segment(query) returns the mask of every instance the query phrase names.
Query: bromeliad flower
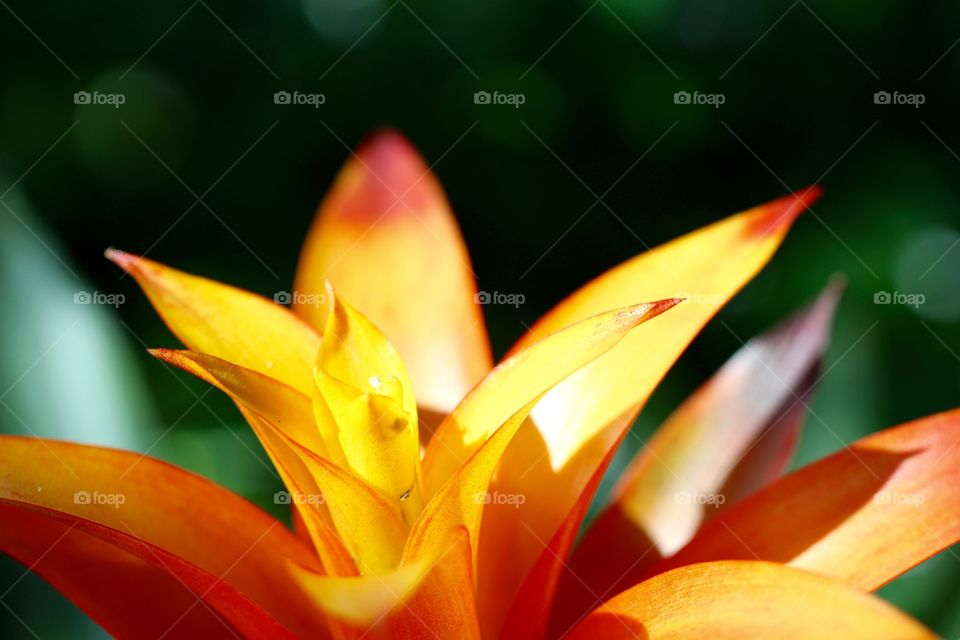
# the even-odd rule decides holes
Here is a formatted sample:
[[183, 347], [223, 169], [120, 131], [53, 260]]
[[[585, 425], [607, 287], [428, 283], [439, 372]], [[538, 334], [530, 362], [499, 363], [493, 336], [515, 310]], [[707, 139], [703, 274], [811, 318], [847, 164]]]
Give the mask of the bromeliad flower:
[[654, 387], [708, 320], [770, 259], [796, 217], [817, 195], [815, 188], [751, 209], [640, 255], [587, 284], [543, 317], [494, 368], [469, 260], [440, 185], [401, 136], [387, 131], [366, 142], [337, 178], [306, 241], [289, 307], [113, 249], [107, 255], [136, 279], [171, 330], [190, 350], [156, 349], [150, 353], [216, 386], [235, 401], [282, 477], [295, 526], [289, 529], [241, 498], [197, 476], [143, 455], [39, 439], [0, 437], [0, 549], [42, 576], [117, 637], [643, 638], [750, 637], [926, 638], [928, 630], [867, 593], [960, 538], [960, 411], [940, 414], [873, 435], [786, 476], [840, 290], [832, 284], [811, 306], [747, 345], [673, 415], [631, 464], [612, 501], [576, 546], [577, 536], [604, 471]]

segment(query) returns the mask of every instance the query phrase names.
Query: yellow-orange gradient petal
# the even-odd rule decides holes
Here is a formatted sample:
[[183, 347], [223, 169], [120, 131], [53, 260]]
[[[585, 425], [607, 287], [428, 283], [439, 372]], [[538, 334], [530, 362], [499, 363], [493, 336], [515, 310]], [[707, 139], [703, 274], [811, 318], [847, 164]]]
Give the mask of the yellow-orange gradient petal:
[[828, 343], [831, 321], [843, 285], [836, 281], [815, 302], [768, 332], [749, 341], [706, 383], [685, 401], [644, 445], [621, 478], [612, 504], [600, 514], [576, 549], [560, 587], [556, 610], [563, 627], [597, 604], [597, 596], [610, 596], [633, 584], [646, 568], [686, 544], [702, 523], [784, 473], [793, 454], [820, 361]]
[[[331, 305], [322, 343], [316, 358], [315, 383], [335, 425], [336, 441], [329, 439], [328, 449], [338, 449], [350, 470], [379, 491], [404, 512], [409, 523], [414, 520], [422, 507], [419, 435], [416, 400], [403, 363], [392, 344], [370, 321], [334, 293], [330, 288]], [[334, 429], [320, 429], [328, 439]]]
[[523, 426], [505, 455], [493, 485], [500, 493], [525, 493], [529, 500], [511, 513], [503, 511], [485, 523], [480, 552], [495, 557], [511, 557], [510, 563], [489, 563], [481, 567], [479, 577], [481, 617], [495, 634], [520, 584], [541, 553], [553, 553], [545, 548], [609, 452], [620, 442], [644, 402], [681, 353], [711, 317], [766, 264], [780, 244], [796, 216], [818, 195], [819, 189], [809, 190], [745, 211], [645, 253], [609, 271], [577, 291], [539, 321], [513, 349], [523, 348], [542, 336], [602, 310], [620, 306], [635, 300], [686, 297], [690, 300], [671, 313], [669, 322], [656, 323], [630, 336], [604, 356], [550, 391], [531, 414], [536, 428]]
[[192, 351], [161, 349], [149, 349], [149, 353], [161, 360], [186, 371], [225, 392], [236, 402], [282, 426], [291, 438], [320, 455], [325, 455], [325, 446], [315, 423], [311, 399], [288, 385], [258, 372], [213, 356]]
[[824, 574], [863, 590], [873, 590], [960, 539], [960, 409], [924, 418], [873, 434], [822, 460], [791, 473], [718, 516], [704, 527], [684, 549], [653, 571], [705, 560], [756, 558], [784, 563]]
[[930, 640], [936, 637], [932, 632], [882, 600], [813, 574], [773, 563], [732, 561], [700, 564], [682, 568], [659, 576], [618, 595], [591, 613], [565, 637], [571, 640], [602, 639], [686, 640], [692, 638], [731, 640], [766, 637], [787, 640], [820, 640], [824, 638], [842, 638], [846, 640]]
[[479, 627], [475, 606], [469, 543], [466, 531], [458, 529], [431, 553], [402, 564], [395, 570], [379, 576], [351, 578], [327, 578], [297, 566], [296, 578], [311, 596], [321, 613], [338, 621], [331, 626], [338, 638], [386, 637], [397, 638], [437, 637], [442, 638], [479, 638]]
[[105, 255], [136, 279], [167, 326], [191, 350], [209, 354], [277, 379], [309, 396], [313, 386], [311, 374], [315, 355], [320, 343], [319, 334], [289, 310], [253, 293], [176, 270], [153, 261], [110, 248]]
[[328, 460], [317, 455], [291, 439], [271, 424], [276, 434], [293, 450], [298, 454], [315, 479], [337, 531], [354, 558], [362, 574], [371, 575], [385, 573], [397, 566], [409, 528], [399, 508], [385, 496], [362, 480]]
[[[223, 584], [247, 597], [296, 634], [324, 634], [324, 624], [311, 615], [305, 598], [289, 588], [288, 560], [317, 568], [315, 554], [280, 523], [236, 495], [190, 473], [140, 454], [54, 441], [0, 435], [0, 501], [8, 507], [35, 512], [73, 526], [78, 531], [101, 538], [146, 561], [169, 570], [198, 594]], [[21, 534], [17, 518], [0, 520], [5, 536]], [[190, 572], [190, 566], [202, 570]]]
[[[444, 412], [449, 411], [493, 365], [480, 306], [475, 302], [476, 284], [467, 251], [440, 184], [412, 146], [396, 131], [383, 131], [365, 142], [344, 166], [320, 208], [304, 245], [298, 266], [295, 289], [298, 293], [323, 294], [326, 279], [389, 337], [405, 359], [420, 405]], [[320, 330], [326, 325], [326, 310], [320, 305], [296, 304], [295, 311]]]
[[554, 333], [518, 352], [497, 366], [457, 407], [438, 428], [424, 455], [424, 472], [428, 495], [436, 493], [501, 426], [531, 401], [612, 349], [635, 327], [674, 307], [682, 300], [668, 299], [656, 302], [636, 304], [597, 314]]
[[[253, 430], [288, 490], [284, 498], [300, 516], [300, 520], [322, 559], [326, 572], [331, 575], [355, 575], [357, 570], [350, 555], [337, 536], [320, 487], [299, 453], [289, 443], [294, 442], [320, 456], [325, 454], [324, 445], [314, 422], [311, 400], [291, 387], [257, 372], [209, 355], [186, 351], [155, 349], [149, 352], [156, 357], [190, 373], [227, 393], [234, 401]], [[287, 437], [281, 438], [278, 431]]]

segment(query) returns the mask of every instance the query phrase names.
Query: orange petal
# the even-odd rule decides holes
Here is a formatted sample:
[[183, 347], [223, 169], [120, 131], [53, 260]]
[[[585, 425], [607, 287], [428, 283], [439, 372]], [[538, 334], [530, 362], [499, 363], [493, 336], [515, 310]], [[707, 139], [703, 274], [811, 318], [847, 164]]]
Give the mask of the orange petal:
[[618, 347], [549, 392], [531, 414], [537, 429], [523, 427], [502, 461], [493, 487], [502, 493], [525, 493], [529, 500], [514, 513], [501, 512], [485, 524], [480, 553], [511, 558], [510, 563], [490, 563], [482, 566], [479, 574], [481, 617], [490, 623], [489, 633], [496, 633], [514, 594], [593, 476], [625, 434], [643, 403], [683, 350], [721, 306], [766, 264], [785, 236], [793, 220], [819, 193], [813, 189], [738, 214], [643, 254], [615, 268], [580, 289], [540, 320], [513, 349], [525, 347], [537, 338], [594, 313], [640, 299], [657, 299], [678, 296], [690, 299], [671, 313], [669, 322], [655, 323], [625, 339]]
[[574, 554], [565, 573], [556, 608], [563, 627], [597, 604], [598, 596], [609, 596], [635, 583], [647, 567], [685, 545], [704, 521], [780, 476], [792, 457], [814, 378], [828, 340], [832, 317], [840, 294], [840, 284], [830, 286], [814, 303], [768, 332], [746, 343], [714, 376], [677, 409], [644, 446], [621, 478], [614, 502], [595, 521]]
[[787, 475], [709, 522], [682, 551], [653, 571], [706, 560], [731, 559], [757, 559], [781, 562], [826, 575], [862, 590], [873, 590], [960, 539], [960, 410], [952, 410], [873, 434], [826, 458]]
[[[450, 410], [493, 365], [481, 309], [475, 302], [475, 279], [461, 234], [437, 179], [405, 138], [393, 131], [384, 131], [364, 143], [342, 169], [320, 209], [303, 248], [298, 267], [295, 288], [298, 293], [323, 294], [326, 279], [391, 339], [406, 363], [420, 404], [442, 412]], [[326, 310], [320, 305], [295, 305], [295, 311], [320, 330], [326, 322]]]
[[[212, 575], [160, 549], [154, 549], [132, 536], [104, 529], [100, 538], [78, 527], [79, 520], [61, 514], [59, 519], [0, 501], [0, 550], [42, 577], [113, 636], [129, 638], [196, 637], [230, 639], [238, 636], [296, 638], [291, 632], [280, 625], [250, 600]], [[131, 547], [139, 549], [140, 555], [124, 550]]]
[[255, 294], [210, 280], [175, 270], [150, 260], [109, 248], [106, 256], [136, 279], [164, 321], [175, 335], [192, 350], [209, 354], [240, 365], [276, 379], [305, 394], [311, 394], [313, 361], [320, 342], [319, 334], [285, 308]]
[[[283, 525], [241, 498], [201, 478], [157, 460], [134, 453], [52, 441], [0, 435], [0, 499], [5, 505], [35, 512], [74, 526], [79, 531], [103, 539], [148, 562], [166, 566], [198, 594], [222, 584], [248, 597], [287, 628], [299, 634], [323, 633], [323, 623], [312, 616], [304, 598], [289, 589], [288, 560], [316, 567], [316, 556]], [[17, 521], [4, 518], [0, 526], [17, 534]]]
[[565, 637], [574, 640], [601, 638], [608, 640], [643, 638], [647, 640], [702, 638], [735, 640], [766, 637], [788, 640], [819, 640], [823, 638], [842, 638], [846, 640], [924, 640], [936, 638], [934, 634], [884, 601], [813, 574], [773, 563], [755, 562], [711, 562], [682, 568], [656, 577], [620, 594], [591, 613]]

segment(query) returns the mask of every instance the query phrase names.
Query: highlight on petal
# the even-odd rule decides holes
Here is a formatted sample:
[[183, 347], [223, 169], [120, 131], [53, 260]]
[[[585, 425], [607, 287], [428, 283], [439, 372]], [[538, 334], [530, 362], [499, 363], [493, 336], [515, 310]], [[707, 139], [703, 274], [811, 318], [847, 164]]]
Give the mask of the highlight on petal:
[[608, 640], [643, 638], [647, 640], [706, 638], [737, 640], [744, 638], [773, 637], [788, 640], [817, 640], [834, 637], [846, 640], [925, 640], [937, 637], [923, 626], [880, 599], [814, 574], [772, 563], [741, 561], [726, 561], [687, 566], [658, 576], [623, 592], [592, 612], [565, 637], [574, 640], [601, 638]]
[[863, 590], [873, 590], [960, 539], [960, 409], [955, 409], [870, 435], [828, 457], [797, 470], [715, 517], [677, 555], [650, 570], [651, 574], [676, 566], [709, 560], [755, 558], [785, 563], [822, 574]]
[[683, 300], [668, 299], [656, 302], [637, 304], [597, 314], [556, 332], [520, 351], [497, 366], [457, 407], [439, 426], [424, 455], [425, 479], [429, 496], [433, 494], [464, 465], [496, 431], [524, 406], [613, 348], [635, 327], [674, 307]]
[[330, 517], [343, 542], [350, 552], [362, 574], [369, 575], [380, 574], [394, 568], [400, 560], [401, 551], [409, 529], [399, 508], [379, 492], [359, 478], [299, 444], [273, 425], [268, 425], [287, 446], [299, 455], [302, 462], [309, 470], [319, 489], [323, 502], [329, 510]]
[[525, 577], [542, 554], [554, 555], [557, 563], [569, 550], [544, 549], [577, 503], [597, 469], [606, 464], [647, 398], [681, 353], [715, 313], [767, 263], [783, 239], [796, 216], [817, 197], [819, 189], [810, 190], [759, 206], [694, 232], [638, 256], [605, 273], [570, 296], [538, 322], [514, 347], [515, 352], [542, 336], [595, 313], [636, 300], [686, 297], [691, 301], [672, 312], [669, 322], [651, 324], [646, 330], [635, 332], [604, 356], [550, 391], [532, 412], [532, 425], [523, 426], [502, 460], [492, 488], [504, 494], [527, 494], [527, 503], [510, 512], [504, 510], [485, 522], [480, 551], [492, 557], [511, 557], [511, 563], [489, 563], [481, 567], [479, 577], [481, 616], [491, 633], [497, 633], [509, 607]]
[[599, 515], [573, 554], [558, 594], [557, 614], [569, 622], [597, 604], [597, 596], [611, 595], [636, 582], [646, 568], [664, 556], [671, 555], [690, 540], [702, 523], [781, 475], [787, 469], [798, 439], [815, 377], [828, 342], [831, 322], [843, 284], [835, 281], [812, 304], [769, 331], [747, 342], [716, 374], [677, 409], [640, 451], [622, 476], [611, 505]]
[[375, 488], [405, 513], [409, 523], [416, 518], [422, 506], [419, 435], [416, 401], [404, 365], [392, 344], [369, 320], [334, 294], [330, 288], [331, 306], [322, 343], [316, 357], [315, 382], [336, 428], [321, 429], [327, 439], [329, 449], [336, 451], [353, 473]]
[[191, 350], [212, 355], [243, 366], [276, 379], [308, 395], [312, 392], [312, 370], [314, 357], [320, 344], [319, 334], [287, 309], [253, 293], [176, 270], [153, 261], [114, 249], [107, 249], [106, 256], [135, 278], [171, 331]]
[[[95, 537], [108, 545], [65, 537], [68, 546], [52, 557], [70, 564], [45, 567], [42, 573], [59, 587], [81, 589], [98, 575], [80, 576], [77, 572], [94, 570], [73, 551], [81, 548], [107, 553], [110, 563], [124, 562], [127, 553], [172, 577], [195, 594], [214, 602], [215, 611], [239, 629], [248, 623], [261, 626], [269, 622], [258, 608], [296, 635], [326, 635], [325, 623], [310, 616], [305, 598], [289, 589], [288, 561], [317, 567], [315, 554], [280, 523], [241, 498], [201, 478], [157, 460], [135, 453], [38, 439], [0, 435], [0, 531], [4, 549], [18, 558], [30, 558], [36, 549], [31, 550], [31, 531], [40, 536], [58, 535], [65, 524], [72, 533]], [[84, 594], [68, 591], [67, 595], [79, 603]], [[108, 552], [108, 546], [117, 547], [119, 553]], [[257, 606], [245, 604], [247, 598]]]
[[[304, 246], [298, 266], [295, 291], [322, 294], [327, 279], [391, 339], [406, 362], [421, 406], [447, 413], [493, 365], [481, 308], [477, 303], [475, 279], [465, 245], [439, 182], [409, 142], [395, 131], [383, 131], [364, 143], [344, 166], [319, 210]], [[295, 311], [322, 331], [327, 320], [324, 308], [313, 305], [296, 305]]]

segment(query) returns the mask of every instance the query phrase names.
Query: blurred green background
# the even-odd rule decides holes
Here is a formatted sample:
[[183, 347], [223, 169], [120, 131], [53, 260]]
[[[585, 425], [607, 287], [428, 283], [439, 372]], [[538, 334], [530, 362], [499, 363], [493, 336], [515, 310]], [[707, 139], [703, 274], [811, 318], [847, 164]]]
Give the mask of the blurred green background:
[[[289, 288], [301, 241], [317, 204], [349, 151], [371, 130], [387, 124], [402, 129], [435, 167], [459, 216], [483, 290], [523, 293], [526, 305], [484, 307], [498, 355], [545, 310], [587, 279], [643, 250], [721, 217], [816, 182], [826, 195], [798, 224], [773, 263], [720, 315], [700, 336], [652, 399], [635, 429], [642, 438], [747, 339], [815, 295], [834, 272], [849, 279], [814, 409], [820, 420], [808, 420], [797, 463], [818, 458], [871, 431], [957, 405], [960, 380], [960, 180], [960, 132], [957, 128], [960, 4], [881, 0], [786, 1], [638, 0], [458, 4], [416, 0], [125, 3], [3, 0], [0, 5], [0, 284], [0, 430], [137, 448], [201, 473], [269, 508], [279, 482], [233, 405], [198, 381], [172, 371], [142, 352], [145, 347], [178, 345], [132, 282], [101, 257], [110, 244], [268, 295]], [[97, 637], [101, 632], [39, 580], [4, 557], [0, 562], [0, 637]], [[960, 562], [951, 549], [881, 590], [883, 595], [946, 636], [960, 637]], [[880, 291], [924, 294], [922, 306], [873, 304]], [[277, 91], [324, 94], [322, 106], [273, 103]], [[523, 94], [523, 105], [474, 104], [477, 91]], [[122, 305], [74, 304], [78, 292], [125, 295]], [[722, 96], [723, 105], [675, 103], [675, 92]], [[876, 92], [889, 92], [892, 104], [876, 104]]]

